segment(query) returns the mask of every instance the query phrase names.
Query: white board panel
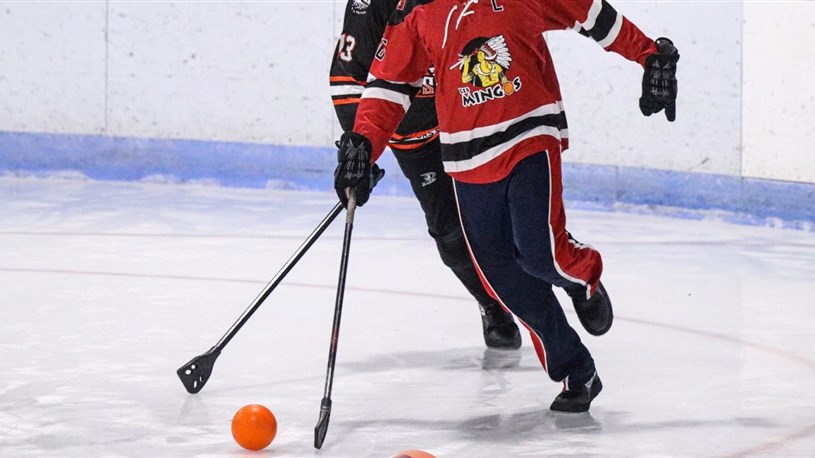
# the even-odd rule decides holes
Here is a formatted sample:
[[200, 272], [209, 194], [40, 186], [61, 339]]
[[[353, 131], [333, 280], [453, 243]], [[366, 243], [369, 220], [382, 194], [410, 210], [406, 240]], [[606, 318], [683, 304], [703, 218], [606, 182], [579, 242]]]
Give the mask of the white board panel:
[[330, 4], [313, 2], [186, 2], [180, 3], [125, 2], [111, 4], [110, 39], [110, 130], [117, 135], [306, 145], [329, 144], [331, 140], [330, 122], [333, 115], [328, 88], [328, 68], [335, 38], [333, 10]]
[[750, 2], [745, 4], [744, 140], [743, 175], [749, 177], [815, 183], [815, 158], [811, 149], [815, 141], [815, 86], [812, 81], [815, 70], [815, 56], [811, 49], [815, 34], [815, 2]]
[[105, 19], [106, 7], [103, 2], [0, 2], [0, 130], [10, 131], [62, 133], [103, 133], [105, 128]]

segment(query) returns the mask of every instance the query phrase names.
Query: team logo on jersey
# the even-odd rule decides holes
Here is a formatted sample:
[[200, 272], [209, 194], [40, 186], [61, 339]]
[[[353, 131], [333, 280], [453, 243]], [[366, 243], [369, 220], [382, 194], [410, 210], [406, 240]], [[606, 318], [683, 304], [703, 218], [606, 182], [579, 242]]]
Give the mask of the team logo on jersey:
[[370, 0], [353, 0], [351, 6], [351, 11], [356, 14], [366, 14], [366, 11], [370, 5]]
[[420, 174], [423, 180], [421, 184], [422, 188], [428, 186], [432, 184], [437, 180], [437, 176], [436, 172], [428, 172]]
[[424, 76], [423, 76], [421, 88], [417, 94], [417, 97], [422, 97], [427, 98], [435, 96], [435, 85], [434, 68], [430, 67]]
[[520, 77], [511, 78], [507, 75], [512, 59], [503, 35], [491, 37], [479, 37], [469, 41], [460, 54], [459, 59], [450, 69], [458, 68], [462, 74], [461, 82], [468, 85], [459, 88], [463, 106], [467, 107], [482, 104], [492, 100], [503, 98], [519, 91], [522, 86]]

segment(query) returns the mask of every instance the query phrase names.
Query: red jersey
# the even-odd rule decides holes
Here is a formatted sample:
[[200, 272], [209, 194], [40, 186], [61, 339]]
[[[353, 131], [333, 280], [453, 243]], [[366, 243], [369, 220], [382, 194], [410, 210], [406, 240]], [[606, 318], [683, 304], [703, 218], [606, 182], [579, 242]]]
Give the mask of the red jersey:
[[392, 133], [410, 106], [413, 95], [420, 89], [426, 68], [435, 67], [436, 101], [444, 168], [454, 179], [471, 183], [490, 183], [504, 178], [520, 160], [544, 150], [559, 151], [568, 148], [568, 130], [557, 76], [543, 35], [546, 31], [572, 29], [592, 38], [605, 49], [644, 65], [645, 58], [656, 51], [654, 42], [603, 0], [402, 0], [391, 17], [370, 70], [371, 76], [360, 101], [354, 130], [371, 139], [375, 161], [380, 156]]

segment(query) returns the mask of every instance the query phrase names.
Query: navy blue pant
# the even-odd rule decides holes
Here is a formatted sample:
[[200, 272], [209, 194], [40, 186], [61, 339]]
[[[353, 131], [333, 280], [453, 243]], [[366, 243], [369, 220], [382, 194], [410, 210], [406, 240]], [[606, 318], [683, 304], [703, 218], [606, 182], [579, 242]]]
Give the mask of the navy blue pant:
[[469, 253], [460, 224], [452, 179], [444, 172], [439, 141], [436, 139], [418, 148], [408, 151], [393, 149], [393, 153], [405, 177], [409, 179], [413, 191], [424, 213], [429, 234], [434, 240], [443, 263], [451, 270], [479, 304], [486, 306], [497, 302], [485, 290], [476, 272]]
[[565, 382], [569, 388], [588, 382], [594, 372], [594, 362], [589, 352], [567, 320], [560, 304], [553, 291], [553, 285], [564, 288], [571, 296], [590, 295], [600, 278], [602, 263], [599, 253], [590, 247], [576, 243], [565, 229], [565, 214], [563, 210], [559, 153], [541, 152], [522, 160], [505, 179], [490, 184], [471, 184], [455, 181], [455, 188], [464, 232], [477, 267], [488, 290], [529, 328], [541, 362], [552, 380]]

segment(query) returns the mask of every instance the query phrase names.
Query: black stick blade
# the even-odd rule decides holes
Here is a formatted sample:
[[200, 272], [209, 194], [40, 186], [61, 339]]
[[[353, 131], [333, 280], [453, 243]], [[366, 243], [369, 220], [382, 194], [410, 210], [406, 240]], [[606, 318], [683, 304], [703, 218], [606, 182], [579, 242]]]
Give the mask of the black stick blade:
[[211, 374], [215, 362], [221, 351], [216, 347], [212, 347], [210, 350], [194, 358], [177, 370], [177, 375], [188, 392], [193, 394], [199, 392], [207, 382]]
[[321, 402], [320, 413], [319, 419], [315, 428], [314, 447], [318, 449], [322, 447], [324, 441], [327, 433], [329, 423], [331, 410], [331, 400], [328, 398], [323, 398]]

